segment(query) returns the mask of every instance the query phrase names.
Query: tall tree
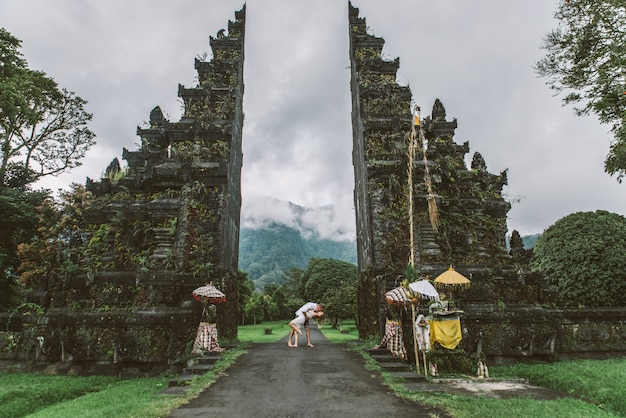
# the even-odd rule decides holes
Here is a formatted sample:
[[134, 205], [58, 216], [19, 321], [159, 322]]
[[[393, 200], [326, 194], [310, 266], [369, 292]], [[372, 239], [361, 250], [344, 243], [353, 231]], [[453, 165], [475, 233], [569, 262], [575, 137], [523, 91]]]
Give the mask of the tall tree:
[[614, 138], [611, 144], [609, 153], [605, 161], [605, 171], [611, 175], [617, 175], [617, 179], [620, 183], [626, 174], [626, 3], [622, 0], [564, 0], [558, 7], [554, 17], [559, 21], [558, 27], [545, 36], [543, 47], [547, 52], [546, 56], [535, 64], [538, 75], [548, 78], [547, 84], [558, 93], [564, 93], [563, 104], [574, 104], [577, 115], [596, 114], [601, 123], [610, 125]]
[[240, 270], [237, 272], [238, 294], [238, 299], [237, 303], [238, 309], [238, 313], [241, 319], [240, 325], [245, 325], [245, 308], [252, 296], [254, 292], [254, 284], [248, 277], [247, 273]]
[[38, 235], [38, 228], [39, 208], [50, 197], [48, 191], [31, 192], [20, 188], [8, 189], [0, 189], [0, 247], [0, 310], [7, 310], [19, 304], [20, 293], [17, 284], [19, 260], [17, 251], [18, 245], [24, 242], [29, 242]]
[[86, 127], [92, 116], [84, 110], [85, 101], [73, 93], [58, 87], [57, 83], [43, 72], [30, 69], [20, 51], [21, 41], [0, 27], [0, 227], [2, 238], [0, 242], [0, 309], [8, 309], [18, 303], [17, 271], [19, 264], [17, 253], [18, 246], [29, 243], [40, 235], [41, 231], [38, 217], [43, 204], [49, 197], [49, 191], [31, 191], [32, 183], [44, 176], [56, 175], [80, 165], [80, 160], [94, 143], [94, 134]]
[[65, 89], [60, 89], [55, 81], [44, 73], [29, 68], [20, 51], [21, 41], [0, 27], [0, 176], [1, 186], [10, 187], [16, 182], [15, 172], [20, 172], [21, 181], [30, 183], [44, 176], [60, 174], [80, 165], [80, 160], [94, 143], [94, 133], [86, 126], [93, 116], [84, 110], [86, 101]]

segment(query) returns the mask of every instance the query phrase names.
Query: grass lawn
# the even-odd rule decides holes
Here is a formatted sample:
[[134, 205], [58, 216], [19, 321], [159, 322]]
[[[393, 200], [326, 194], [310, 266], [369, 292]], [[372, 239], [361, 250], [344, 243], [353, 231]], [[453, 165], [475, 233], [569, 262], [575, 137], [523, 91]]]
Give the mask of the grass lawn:
[[[97, 376], [86, 377], [31, 374], [0, 374], [0, 417], [122, 417], [159, 418], [193, 398], [202, 390], [216, 381], [239, 356], [245, 353], [248, 343], [266, 343], [279, 341], [290, 332], [287, 320], [238, 327], [238, 336], [240, 343], [236, 348], [226, 351], [214, 370], [192, 380], [188, 391], [183, 395], [158, 395], [166, 387], [171, 376], [125, 379]], [[524, 377], [534, 384], [547, 387], [570, 394], [572, 398], [544, 401], [528, 399], [511, 399], [505, 400], [414, 391], [407, 390], [397, 378], [384, 370], [364, 351], [376, 343], [369, 341], [359, 341], [354, 322], [344, 321], [342, 332], [326, 324], [320, 329], [332, 342], [347, 343], [354, 350], [362, 354], [368, 369], [380, 372], [386, 384], [400, 396], [444, 409], [452, 416], [461, 418], [486, 417], [626, 417], [626, 359], [594, 360], [579, 360], [555, 363], [521, 364], [510, 366], [490, 367], [491, 377]]]
[[624, 404], [626, 397], [626, 387], [623, 383], [626, 379], [626, 359], [565, 361], [556, 363], [520, 364], [513, 366], [490, 367], [491, 378], [527, 378], [531, 384], [547, 387], [570, 394], [571, 398], [552, 400], [537, 400], [526, 398], [504, 399], [496, 399], [481, 397], [453, 395], [445, 393], [418, 392], [407, 390], [399, 380], [391, 374], [381, 369], [377, 362], [366, 354], [365, 350], [372, 345], [358, 341], [353, 344], [355, 350], [363, 354], [368, 369], [379, 371], [387, 385], [402, 397], [445, 409], [450, 415], [460, 418], [508, 417], [541, 418], [545, 417], [580, 418], [625, 417]]
[[[265, 322], [255, 325], [238, 326], [238, 341], [243, 342], [268, 343], [278, 341], [289, 334], [290, 328], [288, 324], [289, 320], [281, 320], [283, 321]], [[344, 321], [342, 325], [342, 329], [333, 328], [327, 323], [323, 324], [320, 329], [325, 336], [332, 342], [339, 343], [358, 339], [358, 332], [354, 321]], [[272, 333], [266, 334], [265, 329], [270, 329]]]
[[[270, 343], [278, 341], [289, 334], [291, 328], [288, 324], [290, 320], [283, 320], [281, 321], [265, 322], [254, 325], [246, 325], [238, 327], [237, 337], [240, 342]], [[266, 329], [272, 330], [270, 334], [266, 334]]]
[[613, 412], [622, 416], [626, 416], [626, 359], [591, 360], [575, 360], [555, 363], [521, 364], [511, 366], [491, 367], [492, 374], [503, 377], [510, 376], [516, 376], [526, 378], [533, 384], [558, 390], [579, 398], [591, 400], [601, 409]]

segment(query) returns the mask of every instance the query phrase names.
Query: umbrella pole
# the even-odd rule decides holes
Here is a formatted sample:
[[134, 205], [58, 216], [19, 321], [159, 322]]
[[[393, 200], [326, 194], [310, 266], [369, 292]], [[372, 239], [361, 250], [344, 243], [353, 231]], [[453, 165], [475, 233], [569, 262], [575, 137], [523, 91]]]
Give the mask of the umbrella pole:
[[414, 304], [411, 304], [412, 308], [412, 328], [413, 334], [414, 352], [416, 364], [416, 370], [418, 374], [420, 373], [419, 362], [419, 357], [417, 340], [416, 331], [416, 321], [415, 308]]

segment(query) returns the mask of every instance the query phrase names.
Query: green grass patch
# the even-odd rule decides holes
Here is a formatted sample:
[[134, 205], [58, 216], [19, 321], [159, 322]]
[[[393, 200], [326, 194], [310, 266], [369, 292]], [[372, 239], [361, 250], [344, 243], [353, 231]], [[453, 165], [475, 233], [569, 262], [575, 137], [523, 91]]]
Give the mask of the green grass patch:
[[[265, 322], [254, 325], [250, 325], [238, 326], [238, 341], [248, 343], [252, 342], [255, 343], [269, 343], [276, 342], [288, 335], [291, 329], [288, 324], [290, 320], [281, 320], [279, 321]], [[271, 333], [266, 333], [267, 329], [271, 330]]]
[[328, 324], [324, 324], [320, 329], [323, 334], [333, 343], [341, 343], [351, 341], [358, 340], [359, 336], [355, 321], [343, 321], [341, 329], [337, 328], [333, 328]]
[[129, 417], [154, 418], [166, 416], [171, 411], [194, 398], [204, 389], [216, 381], [236, 360], [241, 354], [245, 353], [245, 345], [226, 351], [214, 369], [190, 381], [188, 391], [181, 395], [164, 395], [158, 393], [167, 387], [170, 376], [125, 379], [97, 376], [88, 377], [66, 376], [53, 376], [37, 374], [0, 374], [0, 417], [58, 418], [77, 417], [103, 418], [108, 417], [124, 418]]
[[[626, 395], [625, 390], [618, 382], [624, 382], [626, 360], [605, 360], [571, 361], [547, 364], [525, 364], [503, 367], [490, 367], [491, 377], [528, 378], [531, 383], [568, 393], [573, 397], [553, 400], [538, 400], [526, 398], [498, 399], [482, 397], [454, 395], [445, 393], [419, 392], [406, 389], [402, 380], [381, 368], [377, 362], [369, 356], [365, 350], [371, 347], [371, 342], [355, 341], [349, 345], [364, 357], [366, 369], [379, 372], [385, 382], [398, 396], [427, 405], [440, 408], [456, 418], [512, 417], [539, 418], [548, 417], [571, 418], [600, 418], [626, 416], [615, 404], [621, 404]], [[531, 379], [531, 376], [544, 376], [548, 373], [559, 375], [565, 380], [574, 379], [569, 386], [570, 390], [563, 390], [567, 386], [542, 384], [539, 379]], [[582, 396], [582, 389], [573, 389], [580, 386], [572, 374], [581, 376], [583, 380], [588, 380], [584, 386], [597, 387], [602, 396]], [[611, 402], [598, 402], [604, 395], [606, 390], [601, 388], [605, 379], [609, 381], [613, 398]], [[588, 368], [594, 369], [594, 373], [585, 373]], [[545, 369], [544, 366], [554, 366], [552, 370]]]
[[26, 374], [0, 373], [0, 417], [18, 417], [25, 416], [53, 405], [86, 395], [92, 392], [97, 392], [109, 389], [120, 381], [114, 377], [92, 376], [88, 377], [43, 375], [37, 374]]
[[[289, 320], [281, 320], [279, 321], [265, 322], [254, 325], [250, 325], [238, 326], [238, 341], [246, 343], [271, 343], [276, 342], [287, 336], [291, 330], [288, 324]], [[320, 327], [321, 332], [332, 342], [337, 343], [358, 340], [358, 331], [354, 321], [344, 321], [341, 330], [337, 328], [332, 328], [327, 322]], [[271, 330], [271, 333], [266, 333], [267, 329]], [[312, 324], [311, 327], [316, 327], [316, 324]]]
[[163, 377], [156, 378], [137, 378], [120, 381], [103, 390], [87, 394], [65, 402], [55, 404], [28, 416], [32, 418], [43, 418], [88, 417], [92, 418], [117, 417], [157, 417], [170, 410], [170, 406], [177, 405], [176, 399], [155, 395], [160, 391], [167, 387], [169, 378]]
[[626, 359], [590, 360], [576, 360], [551, 363], [527, 364], [518, 364], [510, 366], [490, 367], [491, 375], [500, 377], [515, 376], [526, 378], [533, 384], [554, 389], [594, 403], [599, 407], [626, 417]]

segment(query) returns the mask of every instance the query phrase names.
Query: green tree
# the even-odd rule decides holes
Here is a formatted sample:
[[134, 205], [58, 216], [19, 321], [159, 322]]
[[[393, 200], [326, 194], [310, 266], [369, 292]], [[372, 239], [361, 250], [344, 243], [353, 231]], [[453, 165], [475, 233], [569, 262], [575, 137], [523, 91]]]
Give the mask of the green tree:
[[565, 306], [603, 307], [608, 306], [626, 306], [626, 232], [626, 218], [620, 215], [599, 210], [595, 212], [577, 212], [560, 219], [540, 236], [534, 248], [534, 254], [531, 265], [534, 270], [542, 273], [547, 283], [556, 290], [561, 303]]
[[255, 292], [250, 299], [245, 307], [245, 319], [247, 324], [251, 322], [254, 324], [260, 323], [267, 320], [267, 321], [276, 320], [278, 315], [278, 308], [276, 304], [269, 295], [258, 293], [260, 292]]
[[84, 110], [86, 101], [65, 89], [60, 89], [55, 81], [42, 72], [30, 69], [20, 53], [21, 42], [4, 29], [0, 27], [0, 180], [3, 187], [15, 186], [15, 181], [20, 178], [24, 186], [46, 175], [57, 175], [80, 165], [80, 160], [94, 143], [94, 134], [86, 126], [93, 116]]
[[18, 270], [19, 266], [18, 247], [21, 243], [30, 242], [38, 236], [39, 216], [39, 211], [45, 201], [51, 199], [48, 191], [33, 192], [23, 188], [0, 189], [0, 239], [0, 310], [7, 310], [19, 304], [21, 298], [18, 283]]
[[293, 307], [289, 303], [289, 301], [283, 286], [274, 283], [265, 286], [264, 291], [266, 295], [270, 296], [273, 302], [277, 308], [277, 315], [276, 319], [292, 319], [295, 309], [290, 309]]
[[304, 270], [294, 267], [285, 273], [286, 277], [286, 281], [283, 285], [288, 298], [304, 300], [304, 292], [301, 286], [301, 278], [304, 272]]
[[[53, 224], [39, 225], [38, 211], [42, 210], [42, 204], [50, 198], [50, 191], [32, 191], [30, 185], [42, 177], [59, 174], [80, 165], [79, 161], [94, 143], [94, 134], [86, 127], [92, 116], [84, 110], [85, 101], [64, 89], [60, 89], [55, 81], [42, 72], [29, 69], [20, 51], [21, 41], [0, 27], [0, 227], [3, 235], [0, 241], [0, 308], [6, 309], [15, 304], [18, 297], [17, 279], [19, 262], [17, 256], [18, 246], [31, 243], [35, 239], [46, 234], [46, 228], [51, 228]], [[26, 266], [33, 278], [37, 275], [35, 265]], [[40, 262], [54, 257], [42, 253]], [[40, 249], [50, 249], [50, 245], [42, 241]], [[30, 247], [31, 261], [35, 260], [35, 249]], [[36, 267], [48, 271], [52, 266], [42, 266]]]
[[626, 3], [622, 0], [566, 0], [558, 6], [555, 17], [559, 22], [559, 26], [545, 36], [543, 47], [547, 52], [546, 56], [536, 63], [536, 70], [539, 75], [548, 78], [547, 84], [558, 93], [564, 93], [563, 104], [574, 104], [577, 115], [596, 114], [601, 123], [610, 125], [614, 137], [605, 164], [605, 171], [611, 175], [616, 175], [619, 182], [626, 174]]
[[255, 285], [248, 277], [248, 273], [239, 270], [237, 275], [238, 291], [238, 311], [241, 317], [241, 325], [245, 324], [246, 307], [252, 296], [254, 292]]
[[357, 305], [356, 285], [358, 280], [358, 268], [354, 265], [340, 260], [320, 258], [312, 258], [302, 276], [305, 300], [307, 300], [325, 304], [325, 315], [331, 319], [334, 327], [343, 319], [356, 317]]
[[60, 274], [69, 274], [83, 271], [85, 240], [83, 214], [91, 201], [91, 194], [86, 190], [85, 186], [73, 183], [68, 191], [62, 191], [57, 199], [50, 198], [43, 201], [37, 208], [37, 234], [32, 240], [26, 240], [18, 245], [19, 267], [19, 282], [25, 289], [34, 288], [44, 284], [39, 282], [46, 277], [50, 277]]

